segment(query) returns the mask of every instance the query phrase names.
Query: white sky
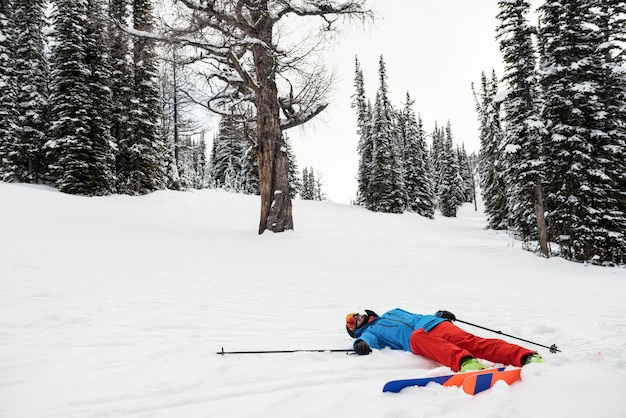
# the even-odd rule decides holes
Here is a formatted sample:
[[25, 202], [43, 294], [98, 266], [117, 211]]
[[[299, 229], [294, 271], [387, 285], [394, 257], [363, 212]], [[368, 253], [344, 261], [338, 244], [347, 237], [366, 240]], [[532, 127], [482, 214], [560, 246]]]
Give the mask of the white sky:
[[[296, 128], [286, 132], [292, 141], [299, 167], [311, 166], [323, 175], [323, 190], [333, 202], [348, 203], [356, 196], [356, 177], [358, 160], [355, 111], [350, 107], [351, 96], [354, 92], [354, 58], [358, 56], [364, 75], [368, 98], [373, 102], [378, 84], [378, 61], [382, 53], [386, 66], [392, 103], [397, 107], [401, 107], [408, 91], [415, 102], [414, 110], [421, 115], [426, 132], [432, 132], [436, 122], [441, 126], [451, 120], [453, 137], [456, 143], [464, 143], [468, 152], [479, 151], [478, 125], [471, 88], [472, 81], [479, 87], [481, 72], [491, 73], [493, 67], [501, 77], [502, 59], [495, 36], [497, 0], [438, 0], [426, 1], [404, 0], [371, 0], [370, 7], [379, 14], [380, 19], [370, 29], [355, 26], [348, 28], [338, 44], [330, 46], [327, 55], [327, 65], [336, 69], [336, 91], [327, 110], [303, 128]], [[531, 3], [536, 7], [541, 1], [536, 0]]]

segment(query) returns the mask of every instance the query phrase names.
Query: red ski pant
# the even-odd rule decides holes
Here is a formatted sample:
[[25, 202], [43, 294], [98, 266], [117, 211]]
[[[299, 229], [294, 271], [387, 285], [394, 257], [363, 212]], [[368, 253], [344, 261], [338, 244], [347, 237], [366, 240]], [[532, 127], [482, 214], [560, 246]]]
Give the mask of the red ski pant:
[[478, 337], [463, 330], [450, 322], [446, 321], [439, 324], [428, 332], [421, 329], [414, 331], [410, 338], [410, 345], [413, 353], [427, 357], [449, 367], [456, 372], [460, 370], [461, 361], [466, 357], [473, 357], [507, 365], [522, 366], [522, 357], [536, 352], [498, 339], [489, 339]]

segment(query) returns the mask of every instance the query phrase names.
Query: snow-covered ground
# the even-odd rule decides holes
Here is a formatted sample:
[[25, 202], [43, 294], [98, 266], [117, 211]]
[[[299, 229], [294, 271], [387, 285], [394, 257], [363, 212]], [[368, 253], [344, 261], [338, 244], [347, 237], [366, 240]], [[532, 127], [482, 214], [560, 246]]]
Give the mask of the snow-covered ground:
[[[257, 235], [259, 198], [208, 190], [183, 193], [164, 191], [140, 197], [116, 196], [89, 198], [66, 195], [46, 187], [0, 183], [0, 418], [141, 417], [419, 417], [625, 417], [626, 408], [626, 269], [586, 266], [554, 258], [546, 260], [524, 250], [508, 235], [484, 229], [484, 216], [467, 204], [457, 218], [428, 220], [413, 214], [393, 215], [372, 213], [361, 208], [324, 202], [294, 201], [295, 232]], [[345, 314], [365, 307], [381, 313], [397, 306], [423, 314], [446, 308], [462, 319], [547, 345], [555, 344], [563, 351], [554, 355], [539, 347], [546, 363], [523, 368], [523, 381], [510, 386], [499, 384], [489, 391], [472, 398], [458, 389], [435, 386], [407, 389], [398, 394], [381, 393], [385, 381], [448, 373], [450, 369], [409, 353], [385, 350], [363, 356], [329, 353], [218, 355], [216, 351], [351, 348], [351, 340], [344, 328]], [[466, 330], [488, 337], [497, 335], [465, 325]]]

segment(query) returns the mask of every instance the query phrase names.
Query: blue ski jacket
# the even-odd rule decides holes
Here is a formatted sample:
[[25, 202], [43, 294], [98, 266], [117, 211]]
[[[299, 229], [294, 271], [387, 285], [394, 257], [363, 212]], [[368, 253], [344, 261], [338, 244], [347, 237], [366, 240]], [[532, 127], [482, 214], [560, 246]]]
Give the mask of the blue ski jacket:
[[359, 340], [366, 341], [371, 348], [379, 349], [387, 347], [411, 352], [410, 343], [410, 336], [415, 330], [423, 329], [427, 332], [431, 330], [440, 323], [448, 320], [435, 315], [426, 315], [414, 314], [401, 309], [397, 308], [387, 312], [376, 318], [366, 326], [360, 328], [355, 331], [355, 343]]

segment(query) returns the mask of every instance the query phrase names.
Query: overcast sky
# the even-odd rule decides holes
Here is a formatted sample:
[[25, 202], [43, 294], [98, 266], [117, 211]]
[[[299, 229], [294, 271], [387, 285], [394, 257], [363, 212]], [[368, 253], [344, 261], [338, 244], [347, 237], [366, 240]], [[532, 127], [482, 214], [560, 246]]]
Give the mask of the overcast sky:
[[372, 26], [366, 29], [356, 26], [348, 28], [340, 41], [327, 52], [327, 65], [334, 68], [336, 73], [336, 89], [328, 109], [302, 129], [296, 128], [286, 132], [291, 139], [299, 167], [311, 166], [323, 175], [324, 190], [331, 201], [348, 204], [356, 195], [356, 179], [358, 159], [355, 110], [350, 107], [351, 96], [354, 92], [354, 60], [357, 55], [364, 75], [367, 96], [373, 103], [378, 85], [378, 61], [382, 53], [386, 66], [392, 104], [396, 107], [403, 106], [407, 90], [415, 102], [414, 110], [421, 115], [426, 132], [432, 132], [436, 122], [441, 126], [451, 121], [454, 142], [464, 143], [468, 152], [479, 151], [478, 125], [471, 88], [472, 81], [479, 87], [481, 71], [489, 73], [495, 68], [498, 76], [502, 76], [502, 59], [495, 36], [497, 0], [373, 0], [369, 3], [381, 18]]

